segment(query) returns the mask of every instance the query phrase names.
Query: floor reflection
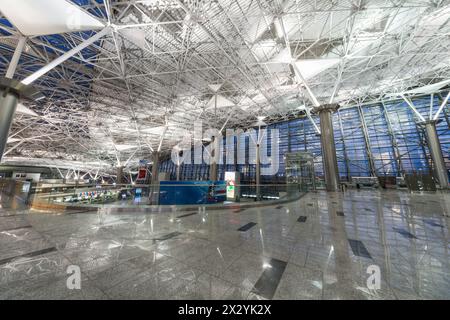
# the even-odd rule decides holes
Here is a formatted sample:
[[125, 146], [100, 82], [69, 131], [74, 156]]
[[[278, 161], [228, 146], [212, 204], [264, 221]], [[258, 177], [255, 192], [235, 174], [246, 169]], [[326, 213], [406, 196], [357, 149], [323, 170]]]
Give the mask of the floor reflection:
[[[0, 299], [349, 299], [450, 299], [449, 269], [449, 193], [413, 194], [395, 191], [352, 190], [344, 193], [311, 193], [298, 201], [280, 206], [218, 211], [201, 208], [197, 211], [180, 213], [165, 210], [153, 213], [114, 213], [106, 209], [99, 209], [97, 213], [45, 214], [5, 206], [0, 209]], [[68, 290], [66, 284], [68, 265], [78, 265], [82, 273], [82, 290]], [[374, 289], [366, 286], [371, 266], [377, 266], [380, 271], [380, 289]]]

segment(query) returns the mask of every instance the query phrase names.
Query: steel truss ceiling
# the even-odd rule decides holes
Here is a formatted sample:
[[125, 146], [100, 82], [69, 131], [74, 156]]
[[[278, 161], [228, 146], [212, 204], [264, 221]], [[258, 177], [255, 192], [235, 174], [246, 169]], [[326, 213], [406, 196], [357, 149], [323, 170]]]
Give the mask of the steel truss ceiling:
[[[17, 113], [11, 132], [5, 161], [33, 159], [35, 165], [41, 158], [43, 165], [56, 158], [79, 168], [83, 162], [88, 168], [136, 164], [138, 159], [149, 159], [153, 150], [169, 151], [192, 128], [194, 120], [202, 120], [205, 127], [249, 127], [260, 117], [265, 117], [265, 122], [284, 120], [303, 113], [318, 103], [338, 102], [346, 107], [392, 97], [414, 89], [450, 79], [450, 1], [446, 0], [199, 0], [133, 0], [72, 0], [111, 29], [105, 36], [34, 82], [47, 97], [42, 101], [24, 104], [39, 115]], [[20, 61], [15, 77], [21, 80], [92, 36], [98, 30], [28, 37], [25, 52]], [[21, 34], [5, 17], [0, 17], [0, 67], [4, 75]], [[217, 98], [222, 103], [210, 103]]]

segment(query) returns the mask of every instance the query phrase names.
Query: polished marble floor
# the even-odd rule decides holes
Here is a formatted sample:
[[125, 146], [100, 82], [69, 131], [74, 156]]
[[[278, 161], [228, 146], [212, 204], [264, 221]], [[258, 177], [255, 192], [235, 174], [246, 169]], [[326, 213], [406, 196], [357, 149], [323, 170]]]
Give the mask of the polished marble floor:
[[[414, 194], [398, 191], [351, 190], [344, 193], [311, 192], [296, 202], [269, 207], [238, 210], [144, 213], [113, 213], [101, 208], [97, 213], [49, 214], [0, 208], [0, 299], [450, 299], [449, 235], [450, 193]], [[81, 269], [81, 289], [68, 290], [67, 285], [67, 269], [72, 264]], [[367, 285], [369, 265], [380, 269], [379, 289]]]

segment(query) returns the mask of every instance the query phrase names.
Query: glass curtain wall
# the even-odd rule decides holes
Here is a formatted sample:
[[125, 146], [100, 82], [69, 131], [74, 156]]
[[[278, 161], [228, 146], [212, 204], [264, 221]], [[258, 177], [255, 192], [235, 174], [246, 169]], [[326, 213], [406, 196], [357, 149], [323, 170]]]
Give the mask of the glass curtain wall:
[[[341, 109], [333, 115], [333, 121], [339, 173], [342, 180], [348, 180], [352, 177], [387, 176], [399, 176], [416, 172], [430, 173], [431, 168], [431, 159], [425, 139], [424, 129], [418, 124], [419, 120], [417, 116], [404, 100], [396, 100]], [[279, 129], [279, 172], [273, 176], [262, 176], [261, 183], [285, 183], [285, 167], [284, 154], [289, 152], [304, 151], [313, 153], [316, 176], [323, 176], [320, 139], [315, 130], [314, 124], [306, 117], [273, 124], [267, 126], [267, 134], [268, 155], [271, 156], [271, 142], [270, 129]], [[234, 138], [235, 150], [239, 148], [241, 152], [245, 151], [245, 164], [226, 164], [219, 165], [218, 174], [219, 179], [223, 179], [225, 171], [241, 171], [241, 184], [255, 184], [255, 165], [250, 163], [248, 156], [250, 145], [247, 135], [239, 145]], [[447, 104], [440, 114], [437, 129], [447, 167], [450, 170], [450, 139], [449, 104]], [[425, 119], [430, 119], [430, 113], [435, 114], [447, 94], [447, 92], [415, 98], [412, 103]], [[193, 158], [190, 164], [184, 163], [181, 167], [180, 180], [209, 180], [209, 169], [207, 164], [193, 164]], [[160, 167], [160, 172], [169, 172], [172, 180], [176, 180], [176, 166], [168, 159]], [[319, 118], [313, 116], [313, 120], [320, 126]], [[225, 162], [225, 147], [221, 153]], [[224, 137], [223, 148], [226, 142]]]

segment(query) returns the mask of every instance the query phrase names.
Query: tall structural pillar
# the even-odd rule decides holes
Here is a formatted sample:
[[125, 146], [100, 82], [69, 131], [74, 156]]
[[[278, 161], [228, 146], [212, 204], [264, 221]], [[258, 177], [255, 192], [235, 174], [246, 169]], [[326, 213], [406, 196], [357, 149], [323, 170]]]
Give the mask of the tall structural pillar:
[[152, 171], [151, 186], [150, 190], [151, 190], [150, 194], [150, 198], [151, 204], [159, 204], [159, 153], [160, 152], [156, 151], [152, 153]]
[[213, 136], [211, 140], [211, 144], [213, 144], [213, 148], [212, 148], [210, 160], [209, 175], [209, 180], [213, 181], [217, 181], [218, 172], [217, 169], [218, 162], [217, 160], [219, 152], [218, 147], [219, 147], [216, 141], [216, 137]]
[[0, 78], [0, 161], [7, 145], [8, 136], [17, 105], [20, 98], [25, 98], [33, 100], [38, 100], [43, 98], [43, 95], [33, 88], [23, 84], [15, 80], [7, 78]]
[[0, 162], [1, 160], [7, 144], [8, 136], [19, 98], [23, 97], [35, 100], [44, 97], [37, 91], [29, 86], [12, 79], [15, 73], [21, 55], [26, 44], [26, 37], [20, 37], [18, 43], [18, 44], [6, 72], [5, 78], [0, 78]]
[[442, 189], [447, 189], [449, 182], [447, 170], [443, 156], [440, 142], [437, 133], [436, 126], [437, 120], [430, 120], [422, 123], [424, 125], [426, 133], [426, 139], [431, 156], [433, 161], [434, 167], [434, 173]]
[[260, 177], [261, 179], [260, 164], [260, 147], [259, 142], [256, 146], [256, 159], [255, 163], [256, 185], [256, 200], [259, 201], [261, 200], [261, 184]]
[[179, 181], [180, 181], [181, 168], [179, 162], [176, 167], [176, 180]]
[[0, 161], [2, 157], [5, 150], [8, 138], [8, 135], [16, 109], [19, 97], [18, 93], [8, 91], [6, 88], [0, 89]]
[[332, 118], [333, 113], [339, 109], [339, 104], [326, 104], [314, 108], [312, 111], [320, 116], [321, 140], [323, 167], [325, 177], [326, 189], [328, 191], [337, 191], [339, 187], [339, 175], [337, 161]]
[[117, 169], [117, 176], [116, 183], [119, 184], [120, 184], [124, 183], [124, 179], [123, 172], [124, 167], [122, 166], [118, 166]]
[[181, 177], [181, 158], [182, 160], [183, 152], [181, 151], [179, 151], [177, 155], [176, 162], [176, 181], [180, 181]]
[[156, 151], [152, 153], [152, 178], [151, 180], [152, 184], [157, 184], [159, 181], [159, 176], [158, 178], [159, 172], [159, 153], [160, 152]]

